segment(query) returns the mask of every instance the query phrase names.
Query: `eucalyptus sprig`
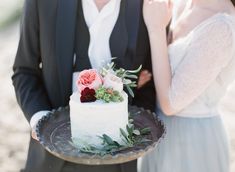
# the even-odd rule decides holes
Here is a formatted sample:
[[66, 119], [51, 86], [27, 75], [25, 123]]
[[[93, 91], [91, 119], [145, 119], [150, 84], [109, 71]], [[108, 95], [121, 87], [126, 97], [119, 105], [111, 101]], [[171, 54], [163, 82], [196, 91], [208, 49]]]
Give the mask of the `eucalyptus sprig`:
[[91, 145], [83, 141], [79, 140], [75, 140], [73, 144], [77, 147], [78, 147], [80, 151], [84, 153], [88, 153], [95, 154], [103, 156], [107, 154], [112, 154], [118, 151], [125, 150], [123, 149], [134, 147], [134, 146], [139, 144], [144, 143], [151, 141], [151, 140], [141, 137], [149, 133], [150, 132], [150, 128], [136, 129], [132, 123], [134, 121], [131, 119], [130, 118], [129, 123], [126, 127], [126, 130], [120, 128], [120, 133], [122, 140], [123, 143], [119, 143], [111, 138], [111, 137], [105, 134], [101, 135], [103, 136], [98, 136], [102, 141], [102, 147], [98, 147], [94, 145]]
[[150, 141], [152, 140], [145, 139], [144, 140], [141, 136], [145, 135], [149, 133], [150, 133], [150, 128], [137, 129], [133, 126], [135, 125], [131, 123], [134, 121], [131, 119], [130, 118], [129, 123], [126, 127], [126, 131], [122, 129], [120, 129], [120, 130], [123, 140], [127, 146], [128, 145], [129, 147], [133, 147], [134, 145], [141, 144], [141, 143]]

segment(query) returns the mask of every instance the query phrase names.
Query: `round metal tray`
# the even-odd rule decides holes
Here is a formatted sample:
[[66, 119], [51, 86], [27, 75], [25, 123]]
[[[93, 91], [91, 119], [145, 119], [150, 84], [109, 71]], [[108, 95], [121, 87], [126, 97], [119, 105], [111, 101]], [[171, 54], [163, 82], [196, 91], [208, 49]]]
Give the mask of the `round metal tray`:
[[133, 147], [118, 151], [112, 154], [107, 154], [103, 156], [99, 155], [83, 153], [79, 151], [79, 149], [72, 144], [70, 122], [69, 107], [61, 108], [52, 112], [47, 114], [47, 116], [43, 117], [39, 122], [36, 129], [39, 140], [45, 149], [54, 155], [64, 160], [69, 161], [74, 163], [90, 165], [97, 165], [114, 164], [123, 163], [134, 160], [144, 155], [155, 148], [165, 133], [165, 128], [162, 122], [157, 118], [155, 114], [142, 108], [130, 106], [129, 111], [134, 122], [133, 122], [136, 128], [144, 128], [149, 127], [151, 131], [149, 134], [144, 136], [146, 139], [150, 139], [152, 141], [137, 145]]

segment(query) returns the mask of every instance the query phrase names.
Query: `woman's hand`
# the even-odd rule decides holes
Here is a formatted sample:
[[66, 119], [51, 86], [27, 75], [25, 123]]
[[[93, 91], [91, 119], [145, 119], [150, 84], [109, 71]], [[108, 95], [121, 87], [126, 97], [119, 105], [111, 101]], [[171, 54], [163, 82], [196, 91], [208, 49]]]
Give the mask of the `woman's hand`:
[[171, 0], [144, 0], [144, 4], [143, 9], [144, 20], [148, 29], [148, 32], [154, 32], [159, 29], [165, 29], [169, 23], [172, 17], [172, 4]]
[[168, 55], [167, 39], [166, 32], [166, 28], [170, 21], [172, 16], [172, 5], [170, 0], [144, 0], [143, 12], [144, 18], [149, 34], [150, 44], [151, 48], [151, 52], [153, 71], [153, 76], [156, 90], [157, 94], [157, 98], [162, 110], [165, 114], [172, 115], [174, 110], [171, 105], [169, 98], [169, 88], [171, 87], [172, 75], [170, 63]]

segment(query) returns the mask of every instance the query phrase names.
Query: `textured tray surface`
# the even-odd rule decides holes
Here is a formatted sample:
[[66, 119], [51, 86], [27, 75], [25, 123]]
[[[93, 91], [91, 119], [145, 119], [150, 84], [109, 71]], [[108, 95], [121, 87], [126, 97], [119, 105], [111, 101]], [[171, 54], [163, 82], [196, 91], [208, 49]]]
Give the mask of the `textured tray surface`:
[[92, 165], [116, 164], [121, 163], [127, 162], [138, 158], [144, 155], [155, 148], [159, 142], [163, 137], [165, 133], [165, 128], [161, 121], [157, 118], [155, 114], [145, 110], [141, 108], [130, 106], [129, 109], [131, 116], [134, 120], [134, 124], [136, 128], [142, 128], [149, 127], [151, 131], [148, 135], [143, 136], [153, 141], [139, 145], [120, 151], [110, 154], [102, 156], [98, 155], [82, 153], [72, 144], [71, 135], [70, 121], [69, 114], [69, 107], [59, 108], [59, 109], [50, 113], [46, 116], [40, 120], [37, 126], [37, 135], [40, 142], [47, 151], [60, 158], [74, 163]]

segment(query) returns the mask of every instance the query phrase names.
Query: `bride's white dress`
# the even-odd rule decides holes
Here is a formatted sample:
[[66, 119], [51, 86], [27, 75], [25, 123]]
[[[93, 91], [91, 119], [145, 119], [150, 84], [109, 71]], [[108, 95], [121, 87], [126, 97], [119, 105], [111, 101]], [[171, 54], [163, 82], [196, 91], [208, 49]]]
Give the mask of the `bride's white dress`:
[[166, 125], [166, 135], [157, 148], [146, 156], [138, 160], [138, 170], [141, 172], [229, 172], [229, 148], [225, 130], [220, 117], [219, 108], [220, 101], [225, 94], [228, 87], [235, 79], [235, 18], [225, 13], [219, 13], [204, 21], [195, 28], [186, 36], [176, 41], [169, 45], [169, 55], [172, 71], [172, 84], [169, 93], [169, 97], [172, 107], [178, 112], [175, 116], [169, 117], [165, 116], [158, 107], [157, 113]]

